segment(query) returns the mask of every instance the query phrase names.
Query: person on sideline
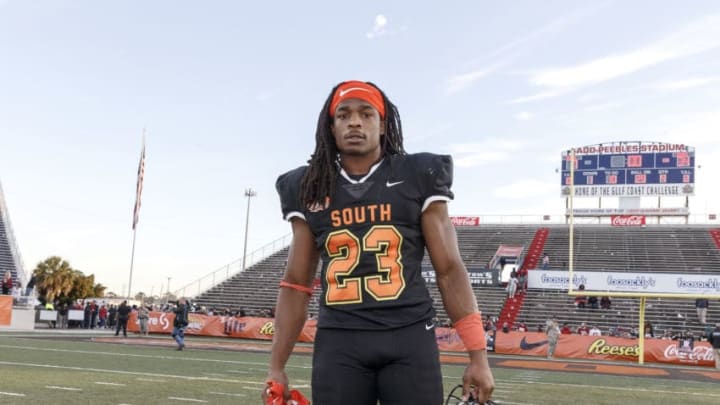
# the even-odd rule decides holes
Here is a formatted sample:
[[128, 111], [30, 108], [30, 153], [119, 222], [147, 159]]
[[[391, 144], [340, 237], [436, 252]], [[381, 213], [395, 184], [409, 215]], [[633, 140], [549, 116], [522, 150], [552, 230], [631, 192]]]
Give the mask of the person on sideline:
[[545, 332], [548, 338], [548, 348], [547, 357], [548, 359], [553, 358], [556, 347], [561, 333], [557, 320], [557, 319], [554, 315], [551, 319], [547, 320], [545, 328]]
[[[455, 230], [449, 219], [447, 204], [452, 198], [452, 157], [427, 153], [409, 154], [404, 151], [401, 122], [397, 108], [375, 84], [348, 80], [332, 89], [320, 113], [315, 138], [315, 149], [307, 165], [281, 175], [276, 183], [284, 218], [290, 222], [293, 234], [288, 261], [277, 300], [274, 337], [268, 375], [268, 389], [262, 392], [265, 399], [288, 385], [285, 366], [304, 324], [318, 262], [322, 263], [320, 278], [322, 288], [314, 347], [312, 378], [312, 401], [314, 405], [337, 404], [374, 405], [378, 403], [439, 404], [444, 402], [442, 378], [435, 332], [433, 303], [421, 273], [421, 263], [426, 247], [434, 266], [445, 309], [469, 352], [470, 362], [463, 375], [463, 395], [482, 403], [489, 399], [494, 388], [494, 380], [488, 364], [485, 332], [466, 269], [459, 254]], [[286, 388], [282, 395], [289, 400]]]
[[178, 345], [177, 350], [181, 351], [185, 348], [184, 338], [186, 329], [189, 324], [189, 309], [185, 298], [181, 298], [178, 302], [177, 306], [174, 311], [175, 315], [175, 318], [173, 322], [174, 327], [171, 335], [174, 339]]

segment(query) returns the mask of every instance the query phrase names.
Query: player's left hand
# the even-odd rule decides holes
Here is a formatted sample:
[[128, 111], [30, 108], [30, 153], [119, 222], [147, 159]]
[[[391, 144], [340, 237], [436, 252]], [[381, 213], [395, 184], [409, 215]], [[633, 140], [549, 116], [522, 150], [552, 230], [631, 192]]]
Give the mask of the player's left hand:
[[487, 354], [486, 350], [479, 350], [470, 352], [471, 363], [466, 368], [463, 377], [463, 400], [467, 401], [471, 394], [476, 402], [482, 404], [490, 399], [495, 386], [494, 379], [488, 363]]

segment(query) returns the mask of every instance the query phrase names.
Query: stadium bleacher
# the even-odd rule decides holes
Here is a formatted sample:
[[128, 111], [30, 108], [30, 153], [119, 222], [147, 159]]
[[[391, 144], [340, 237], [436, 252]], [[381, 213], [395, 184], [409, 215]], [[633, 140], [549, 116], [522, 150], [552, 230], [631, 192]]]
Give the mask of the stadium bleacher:
[[22, 267], [22, 262], [16, 249], [11, 226], [9, 220], [9, 216], [7, 211], [1, 185], [0, 187], [0, 276], [5, 274], [6, 271], [11, 271], [14, 280], [24, 281], [24, 273]]
[[[607, 225], [576, 225], [575, 230], [575, 247], [574, 268], [589, 271], [656, 272], [675, 273], [720, 273], [720, 253], [709, 233], [712, 227], [695, 225], [662, 225], [633, 228], [612, 227]], [[561, 322], [568, 322], [573, 330], [582, 322], [598, 325], [604, 334], [616, 329], [631, 331], [638, 326], [640, 299], [613, 297], [611, 310], [576, 309], [573, 303], [574, 299], [561, 290], [530, 290], [525, 298], [517, 319], [524, 322], [533, 330], [551, 316], [556, 314]], [[249, 314], [260, 314], [274, 307], [278, 284], [283, 272], [288, 250], [284, 248], [196, 297], [196, 304], [211, 308], [236, 310], [242, 307]], [[485, 267], [501, 243], [528, 246], [539, 227], [549, 228], [550, 232], [544, 248], [551, 258], [550, 269], [567, 269], [569, 231], [566, 225], [485, 225], [478, 227], [458, 227], [457, 232], [461, 256], [468, 267]], [[699, 337], [706, 327], [699, 324], [695, 315], [694, 300], [647, 298], [646, 319], [653, 324], [656, 336], [667, 330], [675, 332], [690, 331]], [[503, 286], [473, 286], [484, 315], [498, 316], [505, 302], [505, 292]], [[448, 322], [437, 285], [428, 285], [441, 322]], [[720, 303], [711, 301], [707, 319], [720, 322]], [[315, 294], [309, 309], [310, 313], [318, 313], [317, 294]], [[423, 264], [430, 265], [427, 255]]]

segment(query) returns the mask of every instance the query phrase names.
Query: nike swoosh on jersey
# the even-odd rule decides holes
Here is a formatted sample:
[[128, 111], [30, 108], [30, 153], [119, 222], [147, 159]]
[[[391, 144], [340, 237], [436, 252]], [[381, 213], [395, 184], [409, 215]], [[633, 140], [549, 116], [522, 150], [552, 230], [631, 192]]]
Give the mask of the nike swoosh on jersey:
[[367, 92], [370, 92], [367, 89], [358, 87], [354, 87], [343, 90], [342, 89], [339, 93], [339, 96], [342, 97], [349, 92], [355, 90], [359, 90]]
[[402, 181], [392, 182], [387, 181], [386, 184], [386, 185], [388, 188], [391, 187], [398, 185], [405, 182], [404, 181], [403, 179]]
[[425, 325], [425, 329], [429, 331], [429, 330], [433, 329], [435, 325], [431, 321], [431, 323]]
[[520, 343], [520, 348], [523, 350], [529, 350], [533, 349], [538, 348], [548, 343], [548, 341], [547, 340], [530, 343], [527, 342], [525, 337], [523, 337]]

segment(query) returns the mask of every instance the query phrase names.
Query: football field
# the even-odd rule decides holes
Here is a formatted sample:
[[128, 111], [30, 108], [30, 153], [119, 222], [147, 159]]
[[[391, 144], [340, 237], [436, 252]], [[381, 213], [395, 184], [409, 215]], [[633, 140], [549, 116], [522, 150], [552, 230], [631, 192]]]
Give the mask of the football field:
[[[177, 352], [169, 336], [114, 338], [111, 333], [69, 334], [43, 332], [39, 333], [0, 333], [0, 404], [133, 404], [260, 404], [259, 394], [264, 384], [268, 361], [267, 343], [251, 341], [189, 337], [187, 350]], [[565, 363], [492, 355], [492, 361], [496, 384], [494, 399], [501, 404], [663, 404], [667, 403], [706, 404], [720, 404], [720, 374], [706, 368], [667, 368], [637, 367], [626, 364], [615, 367], [596, 366], [586, 363]], [[310, 372], [311, 358], [308, 346], [302, 346], [304, 353], [293, 355], [287, 369], [292, 385], [310, 397]], [[460, 382], [464, 364], [445, 364], [443, 370], [446, 394]], [[463, 361], [463, 355], [448, 358]]]

